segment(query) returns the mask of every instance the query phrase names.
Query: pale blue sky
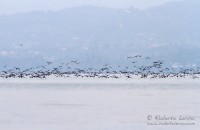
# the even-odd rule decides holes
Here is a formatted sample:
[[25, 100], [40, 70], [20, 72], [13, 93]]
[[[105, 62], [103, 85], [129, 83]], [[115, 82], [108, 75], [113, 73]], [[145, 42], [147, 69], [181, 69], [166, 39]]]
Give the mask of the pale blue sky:
[[131, 6], [134, 7], [142, 9], [147, 8], [151, 6], [155, 6], [158, 5], [171, 1], [181, 1], [179, 0], [0, 0], [0, 15], [5, 14], [11, 14], [21, 12], [27, 12], [35, 10], [57, 10], [69, 7], [73, 7], [85, 5], [90, 5], [107, 7], [118, 8], [127, 8]]

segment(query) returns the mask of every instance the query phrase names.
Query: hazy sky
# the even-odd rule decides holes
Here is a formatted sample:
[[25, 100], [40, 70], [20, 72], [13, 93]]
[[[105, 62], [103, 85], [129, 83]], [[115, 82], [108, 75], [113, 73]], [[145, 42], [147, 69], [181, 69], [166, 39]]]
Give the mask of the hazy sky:
[[0, 15], [5, 14], [11, 14], [19, 12], [24, 12], [36, 10], [57, 10], [62, 9], [68, 7], [72, 7], [86, 5], [91, 5], [108, 7], [121, 8], [127, 8], [131, 6], [139, 8], [147, 8], [147, 7], [159, 5], [170, 1], [180, 1], [178, 0], [0, 0]]

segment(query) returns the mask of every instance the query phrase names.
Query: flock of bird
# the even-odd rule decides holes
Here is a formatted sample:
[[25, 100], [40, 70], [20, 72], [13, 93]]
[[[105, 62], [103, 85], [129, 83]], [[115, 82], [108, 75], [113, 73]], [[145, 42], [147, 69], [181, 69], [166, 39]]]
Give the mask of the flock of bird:
[[103, 65], [102, 67], [98, 69], [96, 68], [92, 68], [82, 69], [78, 66], [80, 65], [80, 61], [76, 60], [71, 61], [67, 63], [61, 63], [60, 65], [56, 67], [52, 67], [53, 63], [53, 62], [49, 61], [44, 65], [39, 66], [26, 69], [22, 70], [22, 69], [18, 67], [14, 67], [10, 69], [6, 69], [7, 65], [3, 66], [5, 67], [3, 68], [7, 70], [0, 71], [0, 78], [37, 78], [44, 79], [50, 76], [61, 77], [75, 77], [86, 78], [84, 77], [93, 78], [111, 78], [115, 79], [124, 78], [129, 79], [137, 77], [142, 78], [151, 78], [149, 79], [158, 78], [173, 78], [171, 77], [182, 78], [189, 77], [195, 79], [200, 77], [200, 67], [190, 68], [181, 68], [177, 69], [168, 67], [164, 67], [164, 62], [161, 60], [151, 61], [151, 57], [145, 57], [144, 61], [145, 60], [148, 61], [148, 65], [137, 65], [137, 63], [143, 55], [134, 55], [136, 56], [131, 56], [127, 57], [127, 59], [130, 64], [130, 66], [122, 66], [118, 65], [116, 69], [108, 64]]

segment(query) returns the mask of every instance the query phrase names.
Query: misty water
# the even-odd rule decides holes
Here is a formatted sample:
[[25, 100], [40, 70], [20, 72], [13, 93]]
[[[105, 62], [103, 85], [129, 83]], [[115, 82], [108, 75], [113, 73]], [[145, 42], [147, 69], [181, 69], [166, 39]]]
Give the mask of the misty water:
[[[168, 130], [172, 129], [177, 130], [199, 130], [200, 112], [200, 82], [197, 80], [187, 80], [183, 79], [175, 80], [129, 80], [131, 81], [123, 80], [119, 81], [119, 80], [79, 80], [67, 80], [66, 81], [60, 80], [35, 80], [31, 81], [27, 80], [19, 81], [21, 80], [0, 80], [0, 129], [5, 130], [133, 130], [137, 129], [144, 130]], [[166, 120], [169, 122], [196, 123], [192, 125], [148, 125], [148, 123], [158, 123], [163, 121], [161, 120], [155, 120], [155, 116], [172, 116], [178, 118], [181, 116], [190, 116], [195, 118], [192, 120]], [[148, 119], [150, 115], [153, 119]]]

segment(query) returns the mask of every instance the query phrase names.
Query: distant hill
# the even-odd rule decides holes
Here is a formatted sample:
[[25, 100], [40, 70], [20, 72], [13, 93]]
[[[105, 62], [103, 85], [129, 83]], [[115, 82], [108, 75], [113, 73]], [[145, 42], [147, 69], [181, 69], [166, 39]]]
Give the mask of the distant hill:
[[114, 64], [127, 64], [126, 57], [137, 54], [141, 54], [145, 56], [149, 56], [155, 59], [161, 59], [166, 60], [167, 64], [172, 65], [176, 63], [179, 64], [190, 65], [195, 64], [200, 65], [200, 43], [200, 25], [200, 2], [193, 0], [190, 1], [178, 2], [172, 2], [164, 5], [151, 8], [147, 10], [139, 10], [132, 8], [119, 10], [106, 8], [86, 6], [73, 8], [68, 8], [60, 11], [36, 12], [6, 16], [0, 16], [0, 60], [1, 66], [6, 64], [11, 65], [15, 65], [28, 66], [42, 64], [47, 61], [51, 61], [59, 63], [74, 59], [78, 59], [85, 65], [94, 65], [94, 66], [107, 63]]

